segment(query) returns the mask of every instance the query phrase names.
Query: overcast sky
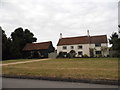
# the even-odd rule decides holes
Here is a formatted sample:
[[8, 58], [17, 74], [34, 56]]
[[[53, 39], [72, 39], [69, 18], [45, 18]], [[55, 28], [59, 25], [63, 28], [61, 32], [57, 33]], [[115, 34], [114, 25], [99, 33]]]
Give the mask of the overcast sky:
[[52, 41], [55, 48], [59, 38], [59, 34], [62, 33], [63, 35], [63, 37], [67, 37], [82, 36], [87, 35], [87, 31], [89, 28], [90, 32], [90, 35], [103, 35], [105, 34], [109, 37], [113, 32], [118, 31], [118, 1], [120, 0], [1, 0], [0, 19], [0, 24], [5, 31], [8, 37], [10, 37], [11, 32], [13, 32], [16, 28], [21, 27], [24, 29], [28, 29], [32, 32], [34, 33], [35, 37], [37, 37], [37, 42], [50, 41]]

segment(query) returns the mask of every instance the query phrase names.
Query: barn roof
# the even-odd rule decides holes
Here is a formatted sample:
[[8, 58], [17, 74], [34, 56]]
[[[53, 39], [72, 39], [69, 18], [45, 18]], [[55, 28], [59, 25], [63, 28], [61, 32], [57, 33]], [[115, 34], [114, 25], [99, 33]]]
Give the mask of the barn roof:
[[57, 46], [64, 45], [68, 45], [81, 44], [87, 44], [100, 43], [107, 43], [107, 36], [105, 35], [101, 35], [97, 36], [85, 36], [73, 37], [63, 38], [59, 39]]
[[42, 42], [38, 43], [30, 43], [26, 44], [24, 48], [23, 47], [23, 51], [28, 51], [35, 50], [39, 50], [48, 49], [51, 44], [52, 46], [52, 42], [50, 41], [46, 42]]

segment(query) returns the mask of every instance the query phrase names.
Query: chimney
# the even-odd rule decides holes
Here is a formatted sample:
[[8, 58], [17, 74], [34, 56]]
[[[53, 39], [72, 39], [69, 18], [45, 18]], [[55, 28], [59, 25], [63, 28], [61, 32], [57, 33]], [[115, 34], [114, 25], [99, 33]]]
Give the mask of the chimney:
[[60, 39], [62, 39], [62, 33], [60, 33]]
[[87, 34], [89, 39], [89, 43], [90, 45], [91, 41], [89, 30], [87, 30]]
[[87, 34], [89, 38], [90, 37], [89, 30], [87, 30]]

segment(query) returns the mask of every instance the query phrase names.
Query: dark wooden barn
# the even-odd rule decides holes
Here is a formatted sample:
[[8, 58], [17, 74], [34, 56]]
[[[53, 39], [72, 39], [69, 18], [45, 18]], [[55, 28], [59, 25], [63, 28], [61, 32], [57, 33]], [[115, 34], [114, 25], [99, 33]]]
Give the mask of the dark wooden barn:
[[43, 42], [37, 43], [30, 43], [26, 44], [24, 48], [23, 49], [24, 57], [27, 58], [48, 58], [48, 54], [52, 52], [54, 52], [54, 50], [55, 50], [51, 41], [47, 42]]

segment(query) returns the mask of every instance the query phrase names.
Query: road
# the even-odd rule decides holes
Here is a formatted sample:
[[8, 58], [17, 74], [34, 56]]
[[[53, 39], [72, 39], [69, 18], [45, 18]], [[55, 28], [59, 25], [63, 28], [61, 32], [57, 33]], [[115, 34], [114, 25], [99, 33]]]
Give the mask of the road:
[[55, 81], [40, 80], [26, 79], [21, 79], [7, 78], [2, 78], [2, 82], [3, 88], [118, 88], [118, 86], [112, 85], [104, 85], [96, 84], [82, 83], [69, 82]]

